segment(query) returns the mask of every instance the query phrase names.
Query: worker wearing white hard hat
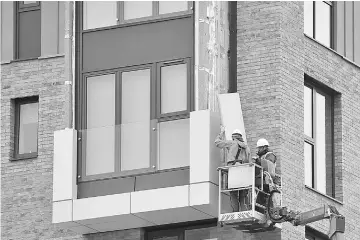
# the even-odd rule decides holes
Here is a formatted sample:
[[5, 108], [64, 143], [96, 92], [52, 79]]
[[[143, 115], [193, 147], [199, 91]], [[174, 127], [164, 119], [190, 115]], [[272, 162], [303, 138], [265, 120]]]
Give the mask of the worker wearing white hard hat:
[[[269, 143], [266, 139], [262, 138], [260, 138], [257, 142], [257, 157], [253, 158], [254, 160], [257, 164], [262, 166], [264, 170], [265, 171], [269, 173], [272, 179], [276, 178], [275, 177], [275, 172], [277, 156], [269, 149]], [[265, 188], [269, 187], [267, 185], [268, 181], [266, 178], [264, 184], [264, 188]], [[265, 191], [267, 190], [266, 188]]]
[[244, 142], [241, 131], [238, 129], [233, 130], [232, 135], [232, 140], [226, 140], [225, 137], [225, 129], [222, 125], [220, 134], [217, 137], [215, 141], [215, 145], [220, 148], [225, 149], [226, 149], [227, 153], [227, 157], [226, 162], [227, 165], [233, 165], [237, 163], [245, 163], [249, 162], [250, 156], [250, 150], [246, 143]]
[[[232, 130], [232, 140], [225, 140], [225, 128], [221, 125], [221, 130], [215, 141], [215, 145], [220, 148], [224, 149], [226, 152], [226, 165], [230, 166], [239, 164], [244, 163], [248, 163], [250, 159], [250, 149], [244, 141], [242, 136], [242, 132], [238, 129]], [[243, 191], [242, 192], [238, 191], [231, 191], [230, 194], [231, 205], [234, 212], [239, 212], [239, 204], [242, 209], [245, 209], [246, 204], [247, 205], [245, 197], [248, 193]]]

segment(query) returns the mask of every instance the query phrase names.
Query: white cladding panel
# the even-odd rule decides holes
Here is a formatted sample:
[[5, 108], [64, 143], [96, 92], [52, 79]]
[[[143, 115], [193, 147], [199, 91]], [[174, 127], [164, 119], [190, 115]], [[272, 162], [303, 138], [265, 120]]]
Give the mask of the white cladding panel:
[[72, 129], [64, 129], [66, 130], [54, 131], [54, 147], [53, 180], [53, 201], [59, 201], [73, 199], [77, 199], [76, 171], [77, 147], [76, 145], [77, 141], [77, 132]]
[[71, 222], [72, 220], [72, 200], [65, 200], [67, 201], [53, 202], [53, 206], [52, 223], [56, 223]]
[[227, 140], [231, 140], [231, 136], [232, 132], [236, 129], [239, 129], [242, 133], [245, 142], [247, 142], [244, 124], [240, 98], [238, 93], [228, 93], [226, 94], [219, 94], [218, 97], [219, 104], [221, 116], [222, 125], [225, 126], [226, 130], [226, 138]]
[[220, 149], [215, 146], [214, 142], [216, 137], [219, 132], [220, 128], [220, 119], [218, 113], [207, 110], [200, 111], [195, 111], [190, 113], [190, 183], [207, 182], [207, 181], [212, 182], [218, 184], [218, 178], [216, 169], [220, 166], [221, 160]]
[[189, 204], [189, 185], [184, 185], [182, 186], [170, 187], [134, 192], [131, 193], [131, 213], [135, 213], [153, 211], [184, 207], [187, 207]]
[[[74, 200], [73, 211], [73, 220], [76, 221], [96, 219], [116, 216], [119, 215], [123, 215], [130, 214], [130, 193], [124, 193], [122, 194], [118, 194], [102, 196], [89, 198], [78, 199]], [[90, 221], [85, 223], [95, 223], [100, 221], [96, 220], [94, 221]]]

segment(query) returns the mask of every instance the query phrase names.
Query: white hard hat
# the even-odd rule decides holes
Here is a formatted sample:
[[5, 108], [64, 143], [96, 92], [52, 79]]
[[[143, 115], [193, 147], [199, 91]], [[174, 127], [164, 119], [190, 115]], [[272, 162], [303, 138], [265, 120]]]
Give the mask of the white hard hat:
[[269, 144], [267, 140], [263, 138], [262, 138], [258, 140], [257, 143], [257, 147], [268, 146], [269, 146]]
[[242, 135], [241, 131], [239, 129], [235, 129], [232, 134], [232, 135], [237, 134]]

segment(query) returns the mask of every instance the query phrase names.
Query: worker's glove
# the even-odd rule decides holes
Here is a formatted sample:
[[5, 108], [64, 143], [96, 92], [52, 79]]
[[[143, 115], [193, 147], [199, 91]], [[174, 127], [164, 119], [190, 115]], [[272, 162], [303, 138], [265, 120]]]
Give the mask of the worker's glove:
[[225, 131], [225, 126], [221, 125], [220, 126], [220, 133], [224, 133]]

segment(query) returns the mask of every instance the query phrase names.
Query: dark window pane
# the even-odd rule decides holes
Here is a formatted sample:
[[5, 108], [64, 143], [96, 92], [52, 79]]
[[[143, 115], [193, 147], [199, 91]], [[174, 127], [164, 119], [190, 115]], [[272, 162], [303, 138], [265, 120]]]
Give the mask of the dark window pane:
[[306, 142], [304, 144], [304, 165], [305, 181], [305, 185], [311, 187], [313, 187], [313, 183], [312, 185], [313, 179], [313, 157], [313, 145], [310, 144]]
[[28, 104], [24, 104], [20, 105], [20, 110], [19, 133], [19, 148], [18, 153], [20, 154], [33, 153], [37, 152], [37, 141], [38, 119], [38, 103], [30, 103]]
[[316, 152], [315, 175], [316, 175], [315, 180], [315, 188], [322, 193], [326, 193], [326, 166], [325, 164], [326, 160], [325, 137], [325, 96], [318, 93], [316, 93], [316, 109], [315, 113], [316, 117], [316, 134], [315, 138]]
[[332, 195], [332, 180], [333, 176], [332, 167], [333, 164], [332, 157], [332, 100], [330, 95], [323, 93], [317, 92], [316, 95], [316, 146], [316, 163], [315, 167], [316, 171], [316, 184], [315, 186], [317, 190], [325, 194]]
[[173, 236], [169, 237], [163, 236], [165, 237], [155, 237], [151, 240], [178, 240], [179, 239], [178, 236]]
[[328, 47], [330, 47], [330, 43], [331, 35], [330, 37], [331, 21], [330, 17], [331, 15], [331, 8], [327, 3], [320, 1], [316, 1], [315, 4], [315, 11], [316, 9], [315, 16], [315, 39], [322, 43], [323, 44]]
[[217, 227], [207, 227], [205, 228], [200, 228], [188, 230], [185, 231], [185, 240], [196, 240], [203, 239], [201, 240], [220, 239], [218, 240], [223, 239], [221, 232], [219, 232]]
[[304, 86], [304, 132], [307, 136], [312, 137], [313, 137], [312, 130], [313, 126], [312, 125], [312, 117], [313, 119], [312, 112], [312, 93], [313, 95], [312, 89], [306, 86]]
[[305, 1], [304, 4], [304, 33], [310, 36], [311, 37], [313, 37], [313, 20], [314, 22], [313, 15], [313, 1]]
[[33, 10], [29, 11], [19, 12], [18, 27], [18, 54], [20, 59], [25, 58], [33, 58], [41, 56], [41, 14], [40, 10]]

